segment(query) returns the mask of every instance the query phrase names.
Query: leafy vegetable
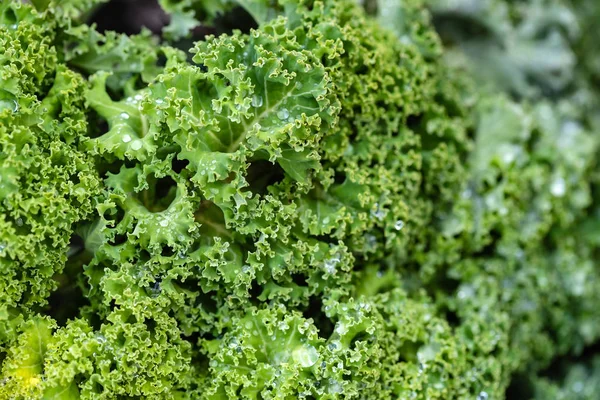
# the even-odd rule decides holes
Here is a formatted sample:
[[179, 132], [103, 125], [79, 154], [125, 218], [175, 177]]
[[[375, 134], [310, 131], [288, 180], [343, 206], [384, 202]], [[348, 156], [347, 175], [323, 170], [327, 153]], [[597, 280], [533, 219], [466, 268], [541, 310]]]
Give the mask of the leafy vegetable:
[[[147, 398], [152, 399], [355, 399], [497, 399], [509, 396], [520, 381], [537, 398], [565, 396], [586, 378], [576, 365], [563, 387], [540, 374], [560, 357], [576, 357], [598, 341], [600, 275], [596, 266], [600, 242], [598, 42], [587, 37], [600, 8], [589, 0], [584, 11], [564, 0], [498, 1], [380, 0], [359, 4], [350, 0], [160, 1], [171, 18], [160, 39], [146, 30], [134, 35], [98, 31], [92, 21], [101, 1], [51, 0], [26, 3], [10, 0], [0, 6], [0, 124], [0, 398], [81, 399]], [[225, 22], [232, 14], [242, 19], [231, 29]], [[199, 24], [213, 34], [196, 36]]]

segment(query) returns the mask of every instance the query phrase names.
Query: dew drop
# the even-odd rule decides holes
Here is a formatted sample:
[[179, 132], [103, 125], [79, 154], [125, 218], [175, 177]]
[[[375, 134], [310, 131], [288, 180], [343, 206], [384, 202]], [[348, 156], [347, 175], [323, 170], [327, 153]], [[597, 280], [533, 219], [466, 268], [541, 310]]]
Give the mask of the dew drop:
[[19, 106], [17, 101], [13, 99], [4, 99], [0, 98], [0, 111], [7, 109], [12, 110], [10, 111], [14, 112], [18, 111]]
[[140, 150], [142, 147], [142, 142], [140, 140], [136, 140], [131, 144], [131, 148], [134, 150]]
[[124, 134], [122, 141], [125, 143], [127, 143], [131, 141], [132, 139], [130, 135], [126, 134], [125, 136]]
[[169, 224], [168, 220], [164, 219], [159, 222], [160, 226], [165, 227], [167, 227]]
[[259, 95], [254, 95], [252, 98], [252, 103], [251, 101], [252, 106], [257, 108], [262, 106], [263, 104], [263, 98]]
[[288, 330], [289, 329], [289, 325], [284, 321], [283, 321], [279, 323], [278, 326], [279, 329], [284, 332]]
[[330, 379], [329, 384], [329, 392], [333, 394], [335, 394], [342, 393], [343, 389], [341, 385], [338, 381], [334, 379]]
[[561, 197], [565, 195], [566, 191], [566, 185], [564, 179], [561, 177], [556, 177], [551, 184], [550, 190], [552, 195], [556, 197]]
[[487, 392], [483, 391], [481, 391], [477, 397], [477, 400], [486, 400], [488, 399], [488, 395]]
[[400, 220], [397, 220], [394, 226], [395, 229], [399, 231], [400, 230], [404, 227], [404, 221]]
[[125, 113], [121, 113], [120, 116], [121, 118], [126, 119], [126, 120], [130, 118], [129, 114]]
[[285, 108], [283, 108], [277, 112], [277, 117], [282, 120], [287, 120], [289, 117], [289, 111]]
[[328, 259], [324, 261], [324, 267], [327, 273], [331, 275], [333, 275], [336, 271], [336, 266], [339, 262], [340, 260], [338, 254], [333, 257]]
[[24, 225], [24, 222], [22, 218], [20, 216], [16, 221], [17, 226], [21, 227], [22, 226]]
[[153, 286], [150, 290], [151, 294], [151, 297], [156, 297], [160, 295], [161, 291], [160, 281], [156, 281]]
[[470, 286], [464, 286], [458, 291], [457, 296], [459, 299], [463, 300], [474, 296], [475, 292], [473, 288]]
[[377, 244], [377, 240], [375, 236], [371, 234], [366, 234], [368, 235], [365, 235], [366, 244], [368, 249], [373, 249]]
[[376, 218], [376, 219], [381, 220], [384, 218], [386, 213], [385, 210], [381, 209], [378, 203], [375, 203], [375, 210], [371, 210], [371, 215]]

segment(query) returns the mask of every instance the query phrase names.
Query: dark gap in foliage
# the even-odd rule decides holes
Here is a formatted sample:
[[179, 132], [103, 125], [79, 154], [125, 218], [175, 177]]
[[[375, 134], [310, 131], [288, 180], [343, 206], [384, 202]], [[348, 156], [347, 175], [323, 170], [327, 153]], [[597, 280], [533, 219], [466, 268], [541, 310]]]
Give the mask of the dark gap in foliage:
[[[193, 63], [193, 54], [187, 51], [189, 49], [193, 47], [195, 42], [202, 41], [209, 35], [219, 36], [224, 34], [228, 35], [232, 34], [235, 29], [240, 30], [244, 33], [249, 33], [251, 29], [254, 29], [258, 27], [249, 13], [242, 7], [237, 7], [224, 14], [218, 15], [210, 24], [202, 22], [190, 30], [188, 37], [172, 42], [171, 45], [182, 50], [186, 51], [188, 62]], [[198, 65], [204, 73], [208, 70], [204, 65]]]
[[200, 223], [199, 233], [205, 237], [219, 237], [230, 240], [232, 236], [226, 227], [224, 213], [216, 204], [208, 200], [203, 200], [198, 209], [194, 214], [196, 222]]
[[88, 23], [96, 23], [98, 31], [102, 32], [109, 31], [113, 31], [130, 35], [136, 34], [141, 32], [142, 28], [146, 28], [155, 34], [160, 34], [164, 26], [168, 25], [170, 18], [162, 9], [157, 0], [112, 0], [107, 3], [100, 6], [92, 15]]
[[422, 131], [424, 118], [422, 114], [417, 114], [419, 115], [410, 115], [406, 117], [406, 121], [405, 125], [414, 132], [419, 133]]
[[433, 13], [432, 21], [436, 30], [445, 46], [449, 47], [455, 44], [464, 42], [474, 38], [480, 39], [486, 37], [494, 37], [493, 33], [490, 28], [482, 24], [480, 20], [458, 11], [441, 12]]
[[158, 56], [156, 63], [156, 66], [163, 68], [166, 66], [168, 58], [162, 53], [161, 52]]
[[148, 331], [152, 334], [155, 332], [157, 324], [155, 320], [151, 318], [145, 318], [145, 320], [144, 322], [147, 327]]
[[418, 360], [417, 354], [419, 350], [424, 344], [423, 342], [419, 341], [415, 341], [405, 340], [401, 345], [399, 349], [399, 355], [398, 362], [416, 363]]
[[102, 217], [108, 221], [112, 221], [113, 223], [113, 227], [119, 224], [123, 219], [125, 215], [125, 211], [119, 206], [118, 205], [113, 208], [107, 209], [104, 213]]
[[133, 89], [136, 91], [143, 90], [141, 89], [146, 89], [148, 86], [148, 82], [145, 82], [140, 74], [135, 74], [135, 79], [133, 82]]
[[357, 343], [360, 342], [367, 342], [372, 335], [370, 335], [366, 332], [365, 331], [361, 331], [355, 336], [351, 340], [349, 348], [353, 350], [356, 350]]
[[72, 235], [70, 242], [70, 248], [65, 268], [62, 273], [55, 275], [53, 279], [58, 283], [58, 288], [49, 296], [47, 313], [56, 320], [59, 326], [64, 326], [68, 320], [79, 317], [81, 308], [90, 305], [89, 299], [85, 296], [78, 281], [82, 278], [84, 265], [90, 262], [92, 256], [89, 252], [85, 251], [83, 240], [79, 235]]
[[117, 246], [122, 244], [126, 242], [127, 240], [127, 235], [125, 234], [116, 234], [108, 243], [112, 246]]
[[[17, 217], [16, 218], [12, 215], [7, 213], [4, 217], [7, 222], [10, 222], [17, 235], [21, 235], [26, 236], [31, 234], [31, 229], [25, 216], [25, 215]], [[1, 154], [1, 149], [0, 152]]]
[[495, 228], [494, 229], [490, 229], [489, 234], [489, 238], [482, 248], [474, 254], [475, 257], [488, 258], [492, 258], [496, 255], [498, 246], [498, 242], [502, 239], [502, 233]]
[[239, 30], [243, 33], [249, 33], [251, 29], [257, 29], [258, 25], [251, 15], [242, 7], [235, 7], [230, 11], [216, 17], [213, 24], [215, 29], [219, 35], [224, 34], [230, 35], [235, 30]]
[[448, 276], [447, 272], [446, 267], [439, 267], [436, 271], [431, 277], [430, 279], [425, 282], [421, 282], [428, 294], [434, 298], [437, 298], [436, 293], [442, 293], [449, 296], [453, 295], [457, 292], [461, 282], [460, 280], [454, 279]]
[[12, 25], [17, 24], [18, 20], [16, 15], [13, 9], [11, 8], [7, 8], [4, 13], [3, 17], [4, 21], [3, 21], [5, 25]]
[[171, 164], [172, 168], [172, 169], [175, 173], [179, 174], [189, 165], [189, 161], [185, 159], [181, 160], [175, 157], [174, 157]]
[[123, 347], [125, 345], [126, 341], [125, 335], [123, 331], [122, 331], [117, 334], [117, 339], [116, 337], [117, 344], [119, 347]]
[[182, 336], [182, 339], [187, 341], [192, 345], [191, 360], [190, 365], [197, 368], [198, 371], [205, 371], [208, 369], [209, 365], [208, 366], [209, 361], [207, 356], [198, 350], [201, 346], [200, 344], [202, 340], [210, 341], [216, 339], [214, 335], [208, 332], [201, 335], [199, 332], [194, 332], [188, 336]]
[[115, 360], [111, 360], [110, 364], [109, 365], [109, 371], [111, 372], [117, 370], [117, 364]]
[[307, 277], [303, 274], [299, 273], [292, 273], [291, 276], [293, 283], [299, 286], [304, 287], [308, 287]]
[[440, 310], [441, 314], [445, 317], [446, 322], [448, 323], [450, 327], [455, 328], [456, 328], [461, 325], [461, 320], [456, 311], [447, 308]]
[[249, 185], [249, 190], [253, 193], [263, 195], [267, 193], [269, 187], [282, 181], [285, 176], [283, 169], [276, 163], [274, 164], [267, 160], [257, 160], [251, 162], [246, 174], [246, 180]]
[[196, 298], [196, 303], [201, 305], [202, 308], [207, 312], [211, 314], [216, 314], [219, 308], [217, 302], [213, 297], [217, 294], [214, 292], [205, 293], [201, 290], [198, 290], [199, 284], [195, 290], [199, 293]]
[[160, 277], [156, 277], [154, 282], [148, 289], [148, 295], [153, 298], [158, 297], [160, 294], [162, 290], [161, 285], [162, 280]]
[[151, 256], [149, 252], [147, 250], [143, 249], [138, 252], [138, 258], [137, 258], [139, 263], [144, 263], [148, 262], [151, 258]]
[[88, 116], [88, 134], [87, 136], [93, 139], [101, 136], [108, 132], [109, 128], [108, 122], [95, 111], [90, 109]]
[[107, 178], [109, 173], [115, 175], [119, 173], [122, 168], [132, 168], [136, 166], [137, 162], [136, 160], [131, 160], [127, 159], [123, 160], [115, 160], [111, 162], [107, 162], [106, 160], [101, 158], [96, 158], [96, 168], [99, 174], [100, 178], [105, 179]]
[[109, 87], [106, 87], [106, 92], [110, 98], [113, 102], [118, 102], [124, 99], [124, 92], [122, 91], [116, 91]]
[[334, 176], [334, 183], [339, 185], [343, 184], [346, 180], [346, 175], [344, 172], [336, 170]]
[[257, 304], [261, 301], [257, 298], [261, 295], [263, 287], [255, 280], [253, 280], [251, 286], [249, 290], [250, 301], [254, 304]]
[[590, 367], [594, 357], [600, 354], [600, 341], [598, 341], [589, 346], [585, 347], [580, 353], [574, 354], [573, 353], [557, 357], [553, 359], [549, 366], [537, 374], [540, 376], [555, 381], [562, 381], [568, 372], [569, 368], [574, 364], [583, 364]]
[[506, 399], [517, 400], [531, 400], [534, 396], [534, 392], [531, 383], [530, 379], [523, 373], [518, 373], [513, 375], [510, 381], [510, 383], [506, 391], [505, 396]]
[[336, 244], [338, 243], [338, 239], [330, 235], [324, 234], [322, 235], [316, 235], [310, 236], [313, 238], [321, 242], [332, 245], [332, 244]]
[[363, 7], [367, 14], [371, 15], [372, 16], [376, 16], [378, 12], [378, 1], [376, 0], [365, 0], [362, 2], [363, 6]]
[[174, 249], [170, 246], [166, 245], [162, 247], [161, 254], [164, 257], [172, 257], [175, 253]]
[[[356, 76], [357, 75], [364, 75], [368, 74], [370, 70], [368, 66], [365, 64], [360, 64], [358, 68], [356, 68], [354, 72]], [[358, 116], [361, 113], [357, 113]]]
[[[192, 348], [196, 348], [199, 344], [201, 337], [200, 333], [196, 331], [188, 335], [181, 334], [181, 339], [185, 340], [191, 344]], [[203, 334], [203, 339], [208, 340], [214, 340], [214, 335], [208, 333], [204, 335]]]
[[152, 174], [147, 177], [148, 188], [136, 194], [136, 196], [141, 202], [145, 208], [154, 213], [161, 212], [167, 209], [175, 198], [177, 187], [176, 182], [169, 176], [158, 178]]
[[[95, 331], [99, 331], [103, 323], [103, 321], [100, 316], [96, 313], [95, 312], [91, 313], [90, 312], [86, 312], [85, 314], [87, 322], [88, 322], [91, 328]], [[87, 306], [83, 308], [85, 309]]]
[[[200, 285], [198, 281], [192, 277], [189, 277], [184, 280], [176, 280], [172, 282], [178, 287], [183, 288], [181, 289], [192, 292], [204, 293], [199, 291]], [[198, 274], [193, 274], [196, 275]]]
[[451, 118], [464, 117], [462, 109], [459, 103], [456, 102], [454, 98], [450, 97], [446, 97], [445, 93], [441, 92], [437, 92], [434, 98], [435, 103], [443, 104], [446, 111], [446, 115]]
[[84, 240], [81, 236], [77, 235], [72, 235], [69, 242], [69, 249], [67, 254], [69, 258], [76, 256], [84, 250]]
[[130, 314], [125, 322], [127, 324], [135, 324], [137, 323], [137, 319], [135, 315], [134, 314]]
[[311, 296], [309, 300], [309, 304], [307, 308], [303, 311], [303, 316], [307, 319], [312, 318], [316, 327], [317, 327], [319, 337], [326, 339], [330, 337], [333, 332], [334, 328], [334, 324], [325, 314], [323, 305], [322, 300], [319, 296]]
[[73, 277], [69, 279], [63, 274], [58, 278], [60, 287], [49, 296], [47, 314], [55, 320], [59, 326], [65, 326], [68, 320], [76, 319], [80, 314], [80, 308], [90, 303]]
[[93, 385], [92, 390], [95, 394], [102, 394], [104, 390], [104, 387], [95, 379], [91, 381], [93, 381]]

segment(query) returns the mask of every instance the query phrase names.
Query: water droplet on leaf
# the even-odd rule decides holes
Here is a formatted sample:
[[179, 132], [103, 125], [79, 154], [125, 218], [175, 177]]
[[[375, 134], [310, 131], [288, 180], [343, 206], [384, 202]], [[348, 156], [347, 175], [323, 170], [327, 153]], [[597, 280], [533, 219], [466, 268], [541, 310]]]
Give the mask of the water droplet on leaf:
[[289, 117], [289, 111], [285, 108], [283, 108], [277, 112], [277, 117], [282, 120], [287, 120]]
[[142, 148], [142, 144], [141, 140], [136, 140], [131, 144], [131, 148], [136, 151], [141, 149]]
[[19, 105], [15, 97], [10, 93], [6, 91], [2, 90], [0, 90], [0, 112], [7, 109], [13, 112], [17, 112], [19, 108]]
[[397, 220], [394, 226], [395, 229], [399, 231], [400, 230], [404, 227], [404, 222], [401, 220]]
[[251, 101], [252, 106], [257, 108], [262, 106], [263, 104], [263, 98], [259, 95], [254, 95], [252, 98], [252, 103]]
[[564, 179], [561, 177], [556, 177], [551, 184], [550, 190], [552, 195], [556, 197], [563, 197], [566, 192], [566, 185]]

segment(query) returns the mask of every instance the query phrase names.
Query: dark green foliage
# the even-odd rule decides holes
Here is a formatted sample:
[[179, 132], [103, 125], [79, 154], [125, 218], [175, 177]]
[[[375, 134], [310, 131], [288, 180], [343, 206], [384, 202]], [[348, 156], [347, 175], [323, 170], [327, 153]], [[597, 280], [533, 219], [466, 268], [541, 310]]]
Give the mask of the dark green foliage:
[[[536, 398], [567, 398], [587, 382], [594, 387], [594, 373], [576, 365], [563, 384], [538, 376], [556, 357], [577, 355], [600, 338], [600, 274], [597, 267], [600, 241], [598, 42], [589, 38], [599, 7], [591, 0], [580, 8], [561, 0], [503, 1], [381, 0], [360, 6], [349, 0], [161, 1], [171, 20], [160, 41], [148, 31], [133, 36], [100, 31], [84, 23], [97, 1], [39, 1], [27, 6], [15, 0], [2, 3], [0, 10], [0, 102], [0, 399], [114, 399], [119, 398], [200, 399], [502, 399], [514, 376], [522, 376]], [[177, 47], [199, 21], [217, 31], [229, 12], [249, 19], [238, 24], [257, 28], [204, 38], [193, 45], [190, 58]]]

